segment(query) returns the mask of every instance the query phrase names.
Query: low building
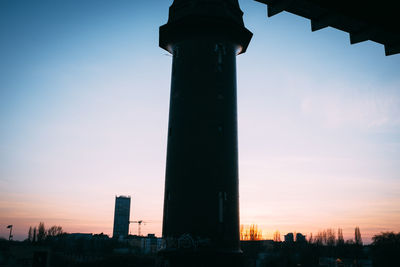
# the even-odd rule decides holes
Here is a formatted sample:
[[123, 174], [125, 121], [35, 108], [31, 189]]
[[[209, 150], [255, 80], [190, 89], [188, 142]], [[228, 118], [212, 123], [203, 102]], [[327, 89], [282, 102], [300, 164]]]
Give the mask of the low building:
[[130, 246], [139, 254], [147, 254], [152, 255], [156, 254], [159, 249], [161, 249], [162, 243], [163, 242], [162, 238], [159, 238], [154, 235], [156, 234], [149, 234], [146, 236], [128, 236], [128, 240], [127, 241]]
[[293, 233], [289, 233], [285, 235], [284, 234], [284, 239], [286, 243], [294, 243], [294, 237]]
[[297, 233], [296, 236], [296, 242], [299, 243], [305, 243], [306, 241], [306, 236], [300, 233]]

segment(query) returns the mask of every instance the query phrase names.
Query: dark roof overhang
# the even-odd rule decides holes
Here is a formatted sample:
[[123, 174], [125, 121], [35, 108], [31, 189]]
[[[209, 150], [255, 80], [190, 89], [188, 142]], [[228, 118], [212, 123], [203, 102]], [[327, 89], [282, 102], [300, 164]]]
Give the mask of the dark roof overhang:
[[325, 28], [329, 26], [349, 33], [350, 37], [350, 43], [353, 44], [369, 40], [379, 43], [384, 45], [386, 56], [400, 53], [400, 13], [395, 1], [389, 0], [373, 1], [347, 0], [254, 0], [261, 3], [267, 4], [268, 17], [273, 16], [283, 11], [289, 12], [311, 20], [311, 30], [316, 31]]

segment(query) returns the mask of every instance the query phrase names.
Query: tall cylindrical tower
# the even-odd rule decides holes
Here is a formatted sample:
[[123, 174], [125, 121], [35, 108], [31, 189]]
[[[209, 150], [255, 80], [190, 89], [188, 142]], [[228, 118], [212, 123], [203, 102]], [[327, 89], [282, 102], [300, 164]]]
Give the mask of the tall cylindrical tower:
[[240, 266], [241, 253], [239, 239], [238, 153], [237, 126], [236, 66], [236, 55], [245, 52], [252, 35], [243, 25], [242, 13], [236, 0], [175, 0], [170, 8], [168, 23], [160, 27], [160, 46], [173, 54], [166, 173], [163, 224], [163, 237], [166, 244], [159, 254], [160, 264], [166, 266]]

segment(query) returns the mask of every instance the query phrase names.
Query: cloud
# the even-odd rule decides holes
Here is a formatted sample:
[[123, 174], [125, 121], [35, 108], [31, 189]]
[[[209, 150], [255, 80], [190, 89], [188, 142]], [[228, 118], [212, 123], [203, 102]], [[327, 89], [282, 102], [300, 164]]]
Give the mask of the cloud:
[[301, 108], [302, 114], [320, 122], [327, 128], [357, 128], [361, 130], [381, 130], [400, 127], [400, 93], [393, 90], [384, 90], [380, 91], [376, 90], [372, 92], [359, 90], [355, 89], [343, 90], [343, 88], [339, 90], [331, 89], [332, 90], [321, 92], [314, 92], [303, 97], [301, 103]]

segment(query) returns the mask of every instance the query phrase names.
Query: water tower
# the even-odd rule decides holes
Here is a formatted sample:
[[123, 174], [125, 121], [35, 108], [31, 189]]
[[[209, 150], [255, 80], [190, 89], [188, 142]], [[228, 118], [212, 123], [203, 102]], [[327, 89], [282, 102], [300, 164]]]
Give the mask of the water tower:
[[175, 0], [169, 10], [168, 23], [160, 27], [159, 46], [173, 55], [172, 68], [165, 189], [164, 201], [163, 230], [164, 247], [159, 254], [159, 265], [164, 266], [241, 266], [241, 253], [240, 249], [239, 230], [238, 158], [236, 72], [236, 56], [245, 52], [253, 34], [244, 27], [241, 11], [237, 0]]

